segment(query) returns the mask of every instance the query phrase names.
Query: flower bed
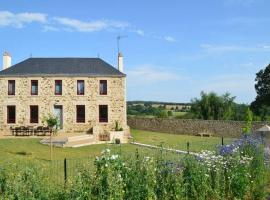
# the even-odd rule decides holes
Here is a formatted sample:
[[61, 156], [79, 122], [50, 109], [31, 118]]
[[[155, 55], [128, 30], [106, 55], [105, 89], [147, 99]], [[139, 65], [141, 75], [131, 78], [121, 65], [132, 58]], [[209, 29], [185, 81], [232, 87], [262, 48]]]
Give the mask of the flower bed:
[[82, 168], [78, 174], [75, 180], [68, 180], [65, 187], [49, 187], [47, 178], [45, 173], [33, 167], [22, 168], [18, 167], [3, 168], [0, 172], [0, 192], [1, 196], [7, 199], [99, 199], [165, 199], [188, 199], [192, 200], [197, 199], [265, 199], [268, 173], [268, 163], [260, 140], [249, 136], [245, 136], [230, 145], [219, 147], [218, 152], [204, 151], [196, 156], [190, 155], [186, 155], [176, 160], [169, 160], [166, 153], [160, 150], [153, 156], [146, 156], [136, 152], [128, 158], [121, 154], [112, 154], [109, 149], [104, 150], [101, 156], [95, 158], [94, 169], [89, 170], [89, 167]]

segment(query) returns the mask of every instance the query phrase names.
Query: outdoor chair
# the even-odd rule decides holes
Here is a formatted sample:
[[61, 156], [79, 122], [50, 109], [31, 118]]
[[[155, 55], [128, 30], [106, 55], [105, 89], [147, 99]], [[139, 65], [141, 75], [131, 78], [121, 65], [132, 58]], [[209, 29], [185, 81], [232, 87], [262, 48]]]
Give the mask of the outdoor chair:
[[27, 127], [28, 131], [28, 135], [30, 136], [31, 134], [33, 137], [34, 133], [34, 129], [35, 130], [33, 126], [29, 126]]
[[14, 137], [15, 133], [16, 128], [14, 127], [10, 127], [11, 132]]
[[38, 126], [34, 131], [37, 136], [39, 136], [44, 135], [43, 130], [43, 126]]
[[17, 136], [21, 135], [22, 129], [21, 131], [21, 127], [15, 127], [15, 135]]
[[23, 126], [21, 126], [21, 136], [28, 136], [29, 134], [29, 129], [27, 127]]
[[43, 127], [43, 132], [46, 136], [49, 132], [50, 135], [52, 133], [52, 129], [51, 128], [47, 126], [48, 127]]

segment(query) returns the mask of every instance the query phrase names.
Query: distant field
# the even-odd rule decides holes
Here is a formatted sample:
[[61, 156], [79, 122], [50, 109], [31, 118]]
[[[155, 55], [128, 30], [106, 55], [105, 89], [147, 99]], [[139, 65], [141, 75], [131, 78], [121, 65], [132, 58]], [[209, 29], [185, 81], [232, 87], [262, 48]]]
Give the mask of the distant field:
[[188, 112], [173, 112], [173, 116], [182, 116], [186, 114]]

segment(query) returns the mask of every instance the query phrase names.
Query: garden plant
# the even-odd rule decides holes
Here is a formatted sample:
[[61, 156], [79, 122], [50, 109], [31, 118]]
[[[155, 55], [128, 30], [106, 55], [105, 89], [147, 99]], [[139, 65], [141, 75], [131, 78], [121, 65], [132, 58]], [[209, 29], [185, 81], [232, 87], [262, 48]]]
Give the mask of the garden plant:
[[261, 139], [251, 135], [242, 135], [244, 136], [230, 144], [218, 147], [216, 152], [210, 151], [203, 151], [195, 155], [180, 155], [175, 159], [170, 159], [162, 148], [153, 154], [146, 155], [135, 151], [133, 156], [127, 156], [120, 153], [111, 152], [110, 149], [105, 149], [101, 154], [95, 158], [94, 167], [85, 167], [81, 166], [75, 179], [68, 179], [65, 184], [59, 186], [51, 183], [44, 167], [29, 164], [27, 167], [14, 164], [6, 167], [2, 166], [0, 169], [0, 199], [80, 199], [113, 200], [125, 199], [129, 200], [153, 199], [172, 200], [177, 199], [194, 200], [208, 200], [247, 199], [265, 199], [267, 195], [266, 190], [268, 179], [268, 155], [265, 154]]

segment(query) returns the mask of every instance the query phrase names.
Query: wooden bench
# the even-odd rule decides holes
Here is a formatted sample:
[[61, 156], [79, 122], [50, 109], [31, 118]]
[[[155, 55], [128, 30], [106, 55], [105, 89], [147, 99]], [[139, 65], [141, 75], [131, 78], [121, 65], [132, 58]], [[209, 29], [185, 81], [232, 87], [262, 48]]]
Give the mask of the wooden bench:
[[211, 137], [214, 135], [212, 133], [202, 132], [200, 133], [199, 133], [195, 136], [206, 137]]

